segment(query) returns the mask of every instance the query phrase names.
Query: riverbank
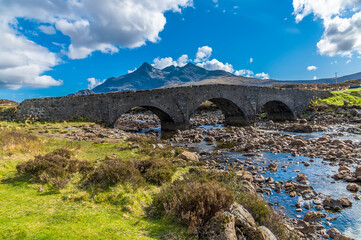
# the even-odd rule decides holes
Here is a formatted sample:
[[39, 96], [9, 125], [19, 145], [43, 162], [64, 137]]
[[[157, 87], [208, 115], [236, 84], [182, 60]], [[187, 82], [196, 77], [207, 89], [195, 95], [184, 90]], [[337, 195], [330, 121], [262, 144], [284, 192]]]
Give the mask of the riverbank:
[[[5, 239], [51, 237], [68, 239], [101, 237], [127, 239], [268, 239], [272, 239], [273, 234], [278, 239], [361, 239], [361, 191], [361, 117], [359, 105], [345, 102], [341, 105], [317, 102], [295, 122], [276, 123], [266, 120], [263, 114], [255, 125], [246, 127], [230, 127], [222, 125], [224, 118], [221, 112], [212, 104], [205, 104], [191, 119], [192, 129], [166, 134], [161, 133], [158, 118], [150, 112], [135, 110], [121, 117], [114, 130], [90, 123], [40, 123], [29, 120], [24, 123], [0, 122], [1, 174], [1, 197], [0, 234]], [[63, 166], [55, 170], [48, 166], [59, 165]]]
[[[28, 239], [32, 238], [63, 239], [191, 239], [201, 237], [205, 239], [216, 239], [224, 233], [229, 237], [246, 236], [262, 239], [276, 235], [278, 239], [290, 239], [292, 228], [256, 194], [250, 183], [243, 181], [234, 173], [230, 174], [217, 171], [204, 171], [205, 167], [197, 155], [183, 150], [161, 140], [145, 138], [143, 134], [128, 133], [121, 130], [104, 128], [98, 125], [86, 123], [16, 123], [0, 122], [1, 173], [0, 186], [0, 236], [4, 239]], [[188, 202], [183, 202], [182, 197], [187, 195], [186, 182], [191, 180], [198, 195], [192, 194], [188, 197], [195, 197], [192, 205]], [[175, 196], [168, 198], [169, 194], [182, 190], [179, 208], [189, 210], [180, 214], [171, 203]], [[203, 209], [202, 198], [206, 200], [210, 208]], [[232, 221], [219, 229], [223, 220]], [[212, 198], [213, 194], [229, 197], [223, 198]], [[214, 206], [221, 207], [214, 211]], [[251, 198], [254, 204], [249, 204]], [[204, 219], [200, 223], [197, 219]]]
[[[219, 124], [222, 120], [222, 115], [216, 112], [198, 114], [192, 120], [193, 129], [185, 131], [179, 131], [168, 140], [173, 145], [180, 146], [199, 153], [207, 168], [227, 172], [234, 169], [248, 181], [252, 182], [258, 192], [263, 194], [272, 206], [282, 210], [294, 219], [293, 223], [299, 229], [304, 232], [307, 239], [326, 239], [333, 235], [334, 228], [338, 228], [343, 234], [353, 236], [355, 240], [361, 237], [359, 216], [360, 204], [359, 180], [356, 173], [361, 161], [360, 117], [357, 106], [328, 106], [325, 111], [316, 110], [312, 109], [296, 122], [284, 123], [274, 123], [270, 121], [262, 121], [251, 127], [240, 128], [234, 127], [226, 127]], [[148, 132], [149, 136], [157, 137], [159, 128], [155, 128], [141, 131]], [[304, 221], [308, 211], [315, 215], [316, 221]], [[202, 125], [209, 122], [214, 125]]]

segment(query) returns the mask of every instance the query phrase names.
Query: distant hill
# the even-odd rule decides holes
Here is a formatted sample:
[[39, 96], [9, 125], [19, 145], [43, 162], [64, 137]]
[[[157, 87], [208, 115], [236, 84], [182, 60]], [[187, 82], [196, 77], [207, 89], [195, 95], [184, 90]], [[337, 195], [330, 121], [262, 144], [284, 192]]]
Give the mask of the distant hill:
[[196, 66], [191, 63], [189, 63], [183, 67], [170, 66], [163, 69], [156, 69], [147, 63], [143, 63], [137, 70], [131, 73], [123, 75], [119, 77], [113, 77], [108, 79], [102, 84], [94, 88], [93, 91], [97, 93], [119, 91], [129, 91], [151, 89], [167, 87], [173, 87], [183, 85], [190, 85], [201, 84], [206, 80], [215, 80], [219, 81], [227, 79], [230, 79], [237, 84], [244, 85], [262, 85], [267, 81], [258, 79], [239, 77], [227, 72], [221, 70], [209, 71], [203, 68]]
[[[278, 84], [296, 84], [329, 83], [336, 83], [336, 78], [328, 78], [315, 80], [283, 81], [268, 79], [249, 78], [241, 76], [237, 76], [225, 71], [219, 70], [210, 71], [190, 63], [182, 67], [169, 66], [163, 69], [158, 69], [153, 67], [147, 63], [143, 63], [138, 69], [133, 72], [117, 77], [112, 77], [108, 79], [103, 83], [91, 90], [87, 89], [68, 95], [72, 96], [77, 95], [87, 95], [96, 93], [100, 93], [120, 91], [132, 91], [181, 86], [186, 86], [210, 84], [227, 84], [253, 86], [268, 86]], [[337, 78], [338, 83], [348, 80], [361, 79], [361, 72], [354, 74]]]
[[19, 103], [11, 100], [4, 99], [0, 99], [0, 106], [4, 106], [8, 107], [11, 106], [15, 106], [19, 105]]
[[70, 94], [67, 96], [75, 96], [84, 95], [88, 95], [95, 94], [95, 92], [91, 90], [87, 89], [83, 89], [85, 90], [81, 90], [75, 93]]
[[337, 83], [342, 83], [346, 81], [352, 80], [356, 80], [361, 79], [361, 72], [360, 72], [358, 73], [357, 73], [336, 78], [326, 78], [314, 80], [298, 80], [294, 81], [290, 80], [290, 81], [285, 80], [284, 82], [283, 80], [273, 81], [276, 82], [272, 84], [315, 84], [326, 83], [330, 84]]

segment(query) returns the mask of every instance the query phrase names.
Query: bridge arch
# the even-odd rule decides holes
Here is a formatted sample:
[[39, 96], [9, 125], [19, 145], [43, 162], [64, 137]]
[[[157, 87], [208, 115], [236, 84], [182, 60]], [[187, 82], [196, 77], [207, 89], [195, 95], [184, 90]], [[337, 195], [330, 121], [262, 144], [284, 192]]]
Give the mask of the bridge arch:
[[147, 105], [140, 105], [138, 106], [134, 106], [129, 108], [125, 111], [117, 115], [117, 117], [113, 123], [112, 125], [114, 126], [116, 121], [124, 114], [128, 112], [132, 109], [136, 107], [140, 107], [150, 111], [158, 117], [160, 121], [161, 125], [161, 130], [164, 131], [175, 131], [177, 128], [177, 126], [174, 119], [166, 112], [160, 108], [158, 107]]
[[287, 120], [292, 121], [296, 119], [295, 113], [292, 110], [287, 104], [282, 101], [276, 100], [272, 100], [267, 102], [260, 108], [267, 113], [267, 117], [269, 120], [278, 121], [285, 121]]
[[194, 114], [199, 105], [206, 101], [209, 101], [216, 105], [222, 112], [225, 118], [225, 123], [226, 125], [235, 126], [242, 126], [247, 124], [246, 116], [244, 112], [237, 104], [230, 100], [226, 98], [218, 97], [214, 98], [210, 98], [201, 100], [196, 103], [193, 109], [190, 114], [190, 116]]

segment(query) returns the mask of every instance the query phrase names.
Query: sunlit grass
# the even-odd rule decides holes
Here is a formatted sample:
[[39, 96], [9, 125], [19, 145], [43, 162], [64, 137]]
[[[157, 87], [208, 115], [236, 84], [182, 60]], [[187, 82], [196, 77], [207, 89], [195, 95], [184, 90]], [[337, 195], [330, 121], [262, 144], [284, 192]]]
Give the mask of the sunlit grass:
[[340, 91], [336, 91], [332, 92], [333, 96], [325, 99], [319, 100], [318, 104], [325, 104], [332, 105], [343, 106], [344, 105], [344, 101], [347, 101], [351, 103], [349, 104], [361, 106], [361, 88], [356, 88], [358, 89], [351, 89]]
[[[38, 123], [14, 123], [0, 122], [0, 239], [159, 239], [166, 234], [171, 233], [184, 239], [188, 238], [185, 227], [165, 218], [155, 219], [147, 216], [146, 208], [152, 202], [153, 194], [159, 191], [159, 186], [148, 184], [136, 189], [127, 184], [118, 184], [104, 191], [92, 192], [79, 186], [81, 175], [75, 175], [67, 186], [60, 190], [53, 190], [49, 184], [41, 183], [27, 175], [19, 175], [15, 169], [18, 164], [31, 159], [40, 154], [45, 154], [60, 148], [70, 149], [78, 160], [86, 160], [96, 163], [112, 155], [125, 161], [136, 160], [143, 160], [164, 155], [164, 153], [145, 154], [141, 149], [132, 146], [132, 142], [116, 139], [109, 142], [97, 143], [92, 142], [67, 140], [62, 137], [46, 137], [40, 133], [53, 134], [60, 133], [64, 134], [76, 131], [89, 123]], [[150, 152], [152, 148], [146, 148], [146, 153]], [[181, 168], [179, 172], [185, 172]]]

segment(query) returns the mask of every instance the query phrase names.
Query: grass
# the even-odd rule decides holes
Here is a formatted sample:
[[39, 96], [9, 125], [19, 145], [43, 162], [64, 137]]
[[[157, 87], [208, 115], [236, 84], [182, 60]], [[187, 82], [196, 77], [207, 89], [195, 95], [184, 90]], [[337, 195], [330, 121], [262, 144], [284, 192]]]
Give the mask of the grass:
[[[162, 143], [156, 147], [159, 142], [141, 137], [132, 137], [125, 140], [104, 137], [102, 143], [95, 139], [84, 141], [70, 140], [67, 136], [89, 131], [89, 127], [94, 129], [100, 126], [88, 123], [42, 123], [29, 121], [24, 123], [0, 122], [0, 239], [198, 239], [193, 230], [204, 224], [203, 220], [208, 219], [215, 214], [216, 206], [225, 209], [232, 203], [234, 198], [248, 209], [260, 224], [267, 226], [281, 239], [291, 239], [280, 222], [268, 207], [265, 201], [242, 193], [243, 186], [232, 170], [227, 174], [215, 171], [208, 171], [201, 167], [195, 167], [174, 157], [183, 150], [175, 149]], [[71, 160], [88, 161], [92, 164], [92, 168], [84, 176], [82, 171], [72, 171], [64, 177], [70, 180], [59, 188], [54, 188], [51, 182], [43, 181], [30, 171], [17, 171], [17, 166], [32, 159], [45, 160], [55, 164], [60, 159], [45, 155], [58, 149], [67, 149], [71, 151]], [[98, 170], [98, 179], [114, 179], [115, 174], [119, 174], [119, 181], [113, 181], [103, 186], [98, 184], [86, 185], [87, 181]], [[168, 200], [168, 214], [155, 216], [151, 214], [155, 202], [160, 210]], [[145, 178], [143, 184], [136, 185], [130, 180], [135, 173], [138, 178]], [[178, 190], [180, 202], [171, 195], [169, 189]], [[187, 222], [187, 216], [199, 220]], [[212, 216], [205, 216], [204, 213], [212, 213]], [[203, 206], [208, 210], [203, 213]], [[68, 169], [66, 165], [58, 165]]]
[[[188, 239], [187, 229], [171, 220], [166, 218], [149, 218], [144, 208], [151, 204], [153, 195], [161, 189], [153, 184], [148, 184], [137, 189], [128, 184], [118, 184], [104, 191], [90, 192], [78, 186], [81, 175], [75, 175], [70, 183], [63, 189], [55, 190], [48, 184], [41, 183], [28, 175], [19, 175], [15, 169], [18, 164], [33, 158], [37, 155], [45, 154], [60, 148], [66, 148], [73, 151], [77, 159], [96, 162], [113, 155], [126, 161], [135, 160], [146, 160], [150, 158], [149, 154], [144, 154], [141, 148], [132, 148], [133, 143], [123, 140], [117, 140], [101, 143], [67, 140], [61, 137], [50, 137], [38, 136], [39, 132], [53, 134], [75, 132], [87, 123], [11, 123], [0, 122], [0, 239], [159, 239], [163, 236], [171, 233], [181, 239]], [[178, 176], [186, 169], [180, 168], [174, 176]], [[152, 157], [159, 156], [155, 152]]]
[[2, 112], [6, 110], [7, 109], [13, 109], [15, 111], [16, 110], [16, 106], [1, 106], [0, 104], [0, 112]]
[[355, 89], [349, 89], [340, 91], [336, 91], [332, 92], [333, 96], [328, 98], [324, 99], [318, 101], [317, 104], [324, 104], [331, 105], [342, 106], [344, 105], [344, 101], [346, 101], [350, 102], [350, 104], [354, 105], [361, 106], [361, 88], [357, 88]]

